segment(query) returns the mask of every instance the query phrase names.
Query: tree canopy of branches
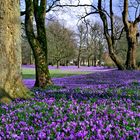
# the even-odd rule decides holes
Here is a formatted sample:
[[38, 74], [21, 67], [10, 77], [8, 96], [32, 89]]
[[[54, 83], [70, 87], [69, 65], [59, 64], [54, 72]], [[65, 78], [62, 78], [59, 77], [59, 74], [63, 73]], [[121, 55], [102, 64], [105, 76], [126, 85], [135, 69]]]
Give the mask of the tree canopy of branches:
[[[109, 21], [108, 23], [107, 12], [101, 7], [103, 7], [102, 4], [102, 0], [98, 0], [98, 8], [100, 17], [103, 23], [104, 30], [104, 34], [106, 38], [108, 45], [109, 54], [111, 58], [114, 62], [118, 68], [118, 69], [122, 70], [125, 69], [123, 65], [121, 63], [114, 51], [115, 40], [114, 33], [114, 15], [112, 7], [112, 0], [110, 0], [110, 5], [109, 9], [110, 7], [110, 14], [109, 12], [110, 19], [110, 23]], [[109, 22], [110, 24], [111, 26], [109, 27]], [[109, 29], [111, 30], [109, 33]]]

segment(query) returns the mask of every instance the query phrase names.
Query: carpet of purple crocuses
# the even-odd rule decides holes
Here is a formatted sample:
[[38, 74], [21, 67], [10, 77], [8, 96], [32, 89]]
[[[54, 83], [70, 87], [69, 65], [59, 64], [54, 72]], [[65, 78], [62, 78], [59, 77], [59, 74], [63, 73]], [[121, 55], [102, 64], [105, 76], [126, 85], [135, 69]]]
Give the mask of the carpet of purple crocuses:
[[[83, 140], [140, 140], [140, 71], [119, 71], [115, 69], [99, 69], [91, 67], [90, 66], [90, 70], [94, 70], [92, 74], [81, 75], [77, 75], [69, 77], [59, 78], [53, 78], [54, 85], [50, 86], [43, 90], [39, 89], [32, 89], [33, 93], [33, 98], [27, 100], [19, 99], [15, 100], [9, 105], [5, 105], [1, 104], [0, 109], [0, 140], [44, 140]], [[28, 79], [24, 80], [24, 82], [30, 89], [33, 84], [34, 80]]]

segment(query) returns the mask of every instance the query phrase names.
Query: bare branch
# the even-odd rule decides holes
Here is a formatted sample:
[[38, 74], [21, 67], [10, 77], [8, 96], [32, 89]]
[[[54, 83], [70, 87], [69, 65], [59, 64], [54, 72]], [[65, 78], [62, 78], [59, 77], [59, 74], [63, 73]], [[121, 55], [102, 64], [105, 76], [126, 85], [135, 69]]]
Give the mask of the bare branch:
[[140, 23], [140, 15], [135, 19], [134, 24], [135, 26], [139, 21]]
[[[61, 0], [54, 0], [56, 1], [52, 1], [54, 2], [50, 5], [46, 11], [46, 13], [50, 12], [52, 9], [56, 7], [56, 3], [60, 1]], [[24, 16], [26, 13], [26, 11], [21, 11], [20, 14], [20, 16]]]
[[57, 0], [53, 1], [53, 2], [48, 8], [46, 11], [46, 13], [50, 12], [51, 10], [57, 6], [56, 4], [55, 6], [56, 3], [60, 1], [61, 0]]
[[115, 40], [120, 40], [122, 36], [124, 29], [124, 27], [123, 27], [118, 38], [115, 38]]
[[59, 4], [61, 5], [57, 5], [55, 6], [62, 7], [91, 7], [96, 10], [98, 9], [93, 5], [91, 4], [76, 4], [78, 5], [72, 4], [61, 4], [63, 5]]
[[103, 12], [102, 7], [102, 0], [99, 0], [98, 3], [99, 14], [102, 20], [104, 27], [104, 33], [107, 38], [110, 38], [110, 36], [108, 32], [109, 27], [108, 29], [108, 23], [106, 14]]
[[20, 14], [20, 16], [22, 16], [26, 14], [26, 11], [21, 11]]
[[80, 18], [80, 20], [84, 19], [90, 15], [94, 14], [98, 14], [98, 12], [96, 11], [94, 12], [86, 13], [85, 15]]
[[112, 2], [112, 0], [110, 0], [110, 14], [111, 28], [111, 33], [112, 43], [114, 44], [115, 43], [114, 40], [114, 15], [112, 7], [113, 7]]
[[123, 6], [124, 11], [122, 12], [123, 20], [124, 23], [127, 28], [128, 28], [129, 25], [128, 20], [128, 0], [124, 0], [124, 8]]

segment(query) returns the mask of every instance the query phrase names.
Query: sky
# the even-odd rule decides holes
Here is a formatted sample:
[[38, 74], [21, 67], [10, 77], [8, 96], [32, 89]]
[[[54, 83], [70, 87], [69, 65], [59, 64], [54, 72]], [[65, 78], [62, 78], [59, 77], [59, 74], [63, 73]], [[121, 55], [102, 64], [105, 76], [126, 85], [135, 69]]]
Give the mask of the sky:
[[[85, 8], [81, 7], [74, 8], [67, 7], [63, 8], [59, 8], [59, 12], [56, 8], [55, 11], [54, 13], [54, 11], [50, 11], [47, 15], [48, 18], [48, 14], [58, 19], [60, 23], [64, 24], [67, 27], [75, 30], [78, 23], [80, 23], [79, 18], [80, 17], [85, 14]], [[80, 4], [88, 4], [90, 5], [94, 1], [94, 3], [97, 3], [98, 0], [64, 0], [60, 0], [61, 4], [73, 4], [77, 5], [78, 3]], [[113, 6], [114, 4], [113, 10], [114, 8], [114, 13], [118, 15], [119, 16], [123, 15], [122, 14], [122, 11], [120, 7], [119, 8], [120, 1], [118, 0], [113, 0]], [[94, 16], [92, 15], [86, 18], [91, 18], [93, 22], [97, 20], [99, 20], [99, 16], [98, 15]], [[129, 9], [130, 13], [130, 19], [133, 20], [134, 20], [134, 9], [132, 8], [133, 9]], [[24, 1], [25, 0], [20, 0], [21, 2], [21, 9], [24, 9], [25, 6]], [[91, 7], [86, 7], [86, 11], [90, 13]], [[106, 0], [105, 5], [108, 6], [109, 0]], [[47, 0], [50, 1], [52, 0]], [[134, 1], [136, 0], [131, 0]], [[78, 2], [80, 1], [80, 3]]]
[[[60, 22], [66, 26], [66, 27], [75, 29], [75, 27], [78, 23], [79, 18], [77, 17], [84, 15], [85, 11], [85, 8], [80, 7], [74, 8], [70, 8], [66, 7], [68, 8], [59, 8], [59, 10], [58, 12], [56, 8], [54, 13], [54, 11], [50, 11], [48, 14], [58, 19], [59, 19]], [[61, 4], [78, 4], [79, 0], [78, 2], [78, 0], [61, 0]], [[79, 4], [91, 4], [91, 1], [93, 0], [80, 0], [80, 2]], [[19, 0], [21, 1], [20, 3], [21, 9], [25, 10], [23, 9], [25, 9], [25, 5], [24, 0]], [[90, 7], [86, 7], [86, 11], [88, 12], [90, 11]]]
[[[66, 24], [64, 25], [69, 28], [75, 29], [77, 25], [80, 21], [79, 20], [79, 16], [80, 18], [83, 14], [84, 16], [85, 10], [88, 12], [89, 12], [91, 7], [85, 7], [87, 8], [81, 7], [74, 8], [70, 7], [72, 8], [68, 7], [64, 7], [66, 8], [59, 8], [59, 11], [51, 12], [49, 13], [57, 17], [62, 24]], [[86, 4], [90, 5], [92, 3], [91, 1], [93, 0], [80, 0], [80, 3], [79, 2], [78, 0], [61, 0], [61, 4], [70, 4], [77, 5], [78, 3], [80, 4]]]

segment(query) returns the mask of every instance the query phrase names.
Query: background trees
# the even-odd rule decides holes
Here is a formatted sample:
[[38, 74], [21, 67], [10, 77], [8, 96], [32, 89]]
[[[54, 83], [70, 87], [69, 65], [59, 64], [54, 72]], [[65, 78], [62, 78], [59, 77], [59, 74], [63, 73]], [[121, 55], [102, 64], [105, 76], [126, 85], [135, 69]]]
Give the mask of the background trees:
[[[52, 8], [60, 9], [57, 7], [75, 7], [73, 8], [79, 7], [83, 7], [88, 8], [86, 7], [91, 7], [91, 8], [90, 12], [85, 10], [85, 15], [80, 19], [86, 19], [87, 16], [90, 16], [94, 14], [98, 14], [100, 15], [100, 19], [99, 18], [96, 20], [101, 20], [99, 23], [102, 21], [104, 27], [100, 30], [104, 30], [104, 33], [102, 33], [106, 36], [101, 38], [105, 38], [108, 45], [108, 52], [112, 60], [118, 68], [119, 69], [135, 69], [136, 67], [137, 66], [129, 68], [126, 64], [128, 61], [128, 59], [130, 63], [130, 53], [129, 48], [133, 48], [128, 46], [133, 43], [129, 43], [128, 39], [125, 39], [124, 31], [126, 32], [125, 28], [123, 28], [123, 23], [124, 19], [123, 21], [120, 13], [119, 17], [117, 12], [116, 14], [116, 9], [114, 8], [120, 8], [118, 7], [114, 7], [113, 3], [114, 3], [112, 0], [106, 1], [99, 0], [96, 2], [89, 4], [83, 4], [77, 3], [77, 5], [68, 4], [62, 5], [59, 4], [61, 3], [55, 3], [60, 1], [59, 0], [58, 1], [54, 1], [52, 2], [52, 6], [48, 6], [48, 7]], [[94, 49], [91, 46], [89, 42], [90, 41], [89, 37], [84, 38], [82, 52], [80, 42], [76, 36], [77, 44], [77, 54], [77, 63], [79, 67], [82, 59], [84, 65], [85, 60], [89, 63], [86, 65], [90, 65], [91, 61], [95, 63], [96, 65], [95, 61], [97, 61], [101, 62], [101, 57], [102, 57], [101, 53], [99, 54], [99, 48], [100, 48], [100, 53], [101, 51], [103, 54], [105, 50], [103, 45], [104, 43], [98, 41], [100, 37], [99, 36], [96, 38], [96, 42], [94, 39]], [[53, 61], [57, 63], [58, 66], [60, 62], [59, 53], [55, 53], [55, 57], [57, 55]], [[135, 3], [133, 3], [132, 7], [135, 7], [136, 11], [138, 11], [139, 3], [137, 0]], [[136, 57], [135, 51], [131, 51], [133, 55], [133, 59], [136, 65], [135, 59], [139, 57]], [[94, 24], [95, 24], [91, 18], [93, 17], [91, 17], [87, 19]], [[63, 56], [62, 55], [63, 61], [69, 61]], [[86, 27], [85, 25], [84, 27], [85, 33], [83, 34], [87, 34]], [[136, 15], [137, 23], [138, 25], [138, 14], [134, 14]], [[124, 9], [124, 1], [122, 1], [123, 8], [121, 9]], [[128, 6], [130, 1], [131, 5], [132, 4], [130, 0], [129, 2], [128, 0]], [[128, 21], [131, 18], [127, 18]], [[138, 37], [138, 31], [136, 36]], [[99, 46], [103, 46], [102, 47], [97, 47]], [[88, 32], [88, 36], [90, 36], [89, 34]], [[58, 36], [59, 34], [55, 35]], [[96, 31], [91, 31], [94, 32]], [[133, 47], [136, 48], [138, 47]], [[65, 54], [67, 53], [62, 53]]]
[[47, 27], [47, 31], [48, 47], [48, 54], [49, 62], [54, 65], [55, 63], [57, 66], [58, 69], [59, 67], [59, 65], [66, 65], [74, 58], [75, 54], [76, 45], [74, 33], [70, 30], [66, 28], [57, 21], [52, 21], [54, 22], [50, 22]]
[[80, 67], [81, 59], [82, 54], [85, 53], [84, 48], [85, 44], [86, 36], [85, 26], [82, 24], [81, 23], [78, 27], [77, 38], [77, 63], [78, 69]]
[[[75, 4], [70, 4], [58, 5], [61, 7], [85, 7], [85, 9], [88, 7], [92, 8], [89, 11], [85, 10], [85, 15], [82, 16], [81, 19], [86, 19], [87, 17], [91, 17], [89, 18], [92, 22], [92, 17], [96, 17], [93, 15], [98, 14], [100, 15], [100, 20], [102, 21], [104, 29], [104, 33], [108, 46], [108, 50], [110, 57], [117, 67], [122, 70], [125, 69], [135, 69], [136, 67], [136, 49], [137, 43], [136, 43], [138, 35], [138, 25], [140, 17], [138, 12], [140, 7], [140, 5], [139, 0], [130, 0], [132, 1], [127, 0], [119, 1], [122, 2], [122, 9], [120, 9], [116, 6], [118, 2], [117, 1], [109, 0], [110, 1], [105, 0], [103, 0], [94, 1], [94, 2], [90, 4], [81, 4], [80, 1]], [[126, 60], [123, 60], [126, 62], [122, 62], [119, 57], [115, 49], [118, 44], [117, 42], [121, 39], [121, 36], [124, 31], [126, 32], [126, 39], [128, 47], [125, 50], [127, 51]], [[118, 31], [116, 36], [115, 28], [115, 24], [118, 22], [115, 19], [116, 16], [119, 16], [124, 25], [120, 26], [121, 27]], [[122, 10], [123, 14], [124, 15], [119, 14], [119, 12], [117, 14], [117, 11], [118, 11]], [[97, 16], [95, 20], [99, 20]], [[127, 16], [129, 15], [132, 17], [131, 18]], [[124, 47], [123, 45], [122, 48]], [[133, 16], [132, 14], [133, 12]]]
[[[94, 66], [101, 65], [101, 62], [103, 62], [103, 55], [105, 51], [105, 45], [102, 44], [105, 42], [103, 34], [103, 29], [102, 25], [98, 22], [94, 22], [96, 23], [91, 23], [93, 24], [89, 25], [89, 35], [87, 39], [88, 39], [88, 43], [89, 42], [87, 47], [89, 47], [91, 51], [88, 51], [89, 55], [88, 54], [88, 59], [92, 57], [92, 59]], [[88, 65], [89, 67], [89, 64]]]

